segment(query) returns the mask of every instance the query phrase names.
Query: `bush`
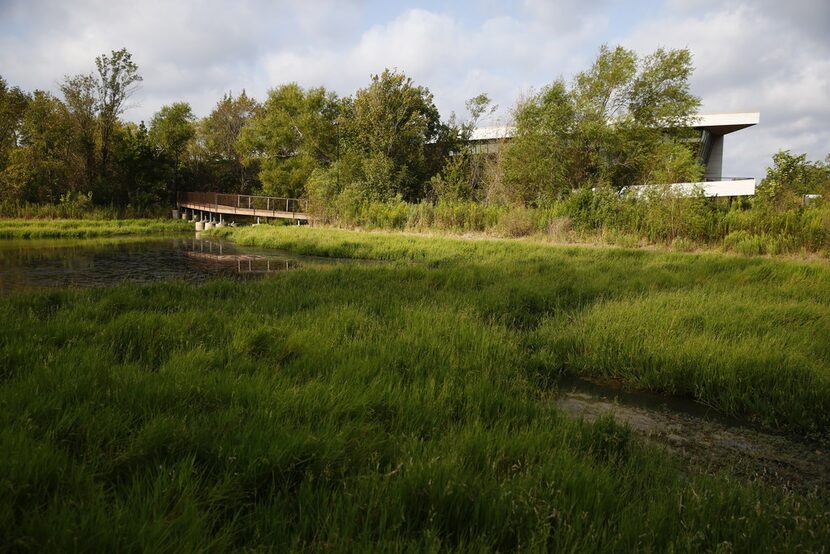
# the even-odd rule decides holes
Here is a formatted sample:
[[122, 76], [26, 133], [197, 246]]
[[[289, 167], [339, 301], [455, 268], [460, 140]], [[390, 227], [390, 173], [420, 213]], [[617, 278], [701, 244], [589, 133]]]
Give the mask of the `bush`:
[[534, 212], [530, 209], [523, 207], [516, 207], [502, 215], [497, 228], [501, 235], [514, 238], [528, 236], [536, 230]]
[[[830, 249], [830, 206], [821, 202], [784, 211], [774, 211], [747, 198], [728, 203], [722, 199], [704, 197], [701, 193], [691, 196], [681, 196], [667, 188], [656, 188], [644, 194], [621, 194], [601, 184], [596, 187], [576, 190], [563, 199], [535, 207], [495, 205], [467, 200], [442, 200], [438, 202], [408, 203], [399, 198], [382, 202], [367, 200], [349, 188], [325, 200], [326, 209], [317, 213], [318, 220], [324, 223], [347, 227], [451, 231], [456, 232], [491, 232], [507, 237], [522, 237], [538, 232], [545, 233], [554, 240], [565, 241], [581, 236], [599, 237], [604, 241], [624, 247], [635, 247], [645, 243], [664, 244], [677, 251], [691, 251], [696, 245], [721, 244], [725, 250], [747, 254], [780, 254], [798, 252], [822, 252]], [[316, 191], [323, 197], [331, 191], [320, 191]]]
[[449, 202], [441, 201], [434, 206], [434, 225], [440, 229], [470, 232], [481, 232], [496, 227], [505, 209], [495, 206], [469, 201], [461, 201]]
[[567, 240], [570, 236], [572, 229], [572, 223], [570, 218], [566, 217], [553, 217], [547, 220], [546, 231], [548, 236], [556, 240]]
[[627, 248], [632, 248], [639, 247], [641, 242], [639, 236], [635, 234], [629, 233], [615, 229], [605, 229], [602, 233], [602, 239], [606, 242], [610, 244]]
[[673, 240], [671, 246], [674, 251], [683, 252], [691, 252], [694, 248], [694, 243], [690, 240], [684, 237], [678, 237]]
[[757, 255], [765, 253], [764, 242], [761, 236], [753, 235], [744, 230], [739, 230], [731, 233], [724, 238], [723, 243], [724, 250], [731, 251], [746, 255]]

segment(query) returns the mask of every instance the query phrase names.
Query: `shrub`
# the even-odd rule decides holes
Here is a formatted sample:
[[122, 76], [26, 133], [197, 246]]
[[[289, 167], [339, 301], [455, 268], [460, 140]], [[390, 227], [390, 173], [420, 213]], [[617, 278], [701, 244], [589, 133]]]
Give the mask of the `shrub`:
[[694, 243], [687, 238], [683, 237], [678, 237], [673, 240], [671, 246], [674, 251], [683, 252], [691, 252], [694, 248]]
[[615, 245], [627, 248], [632, 248], [640, 246], [640, 238], [635, 234], [629, 233], [615, 229], [605, 229], [602, 233], [602, 237], [605, 242]]
[[731, 233], [724, 238], [723, 245], [724, 250], [731, 251], [746, 255], [757, 255], [765, 253], [764, 242], [761, 236], [753, 235], [744, 230], [739, 230]]
[[557, 240], [565, 240], [569, 237], [572, 230], [572, 223], [570, 218], [566, 217], [554, 217], [548, 220], [547, 219], [546, 231], [548, 236]]
[[509, 237], [521, 237], [529, 235], [535, 230], [535, 220], [533, 211], [524, 207], [516, 207], [502, 215], [499, 221], [498, 230], [501, 235]]
[[406, 203], [400, 198], [384, 201], [370, 201], [356, 191], [348, 188], [326, 201], [326, 208], [315, 215], [324, 223], [347, 227], [429, 230], [433, 229], [456, 232], [493, 232], [506, 237], [522, 237], [537, 232], [545, 233], [553, 240], [565, 241], [577, 236], [599, 236], [602, 240], [625, 247], [635, 247], [645, 242], [669, 245], [675, 250], [688, 251], [701, 244], [722, 244], [724, 249], [749, 255], [766, 253], [821, 252], [830, 249], [830, 207], [822, 202], [778, 212], [751, 199], [738, 199], [728, 204], [722, 199], [704, 197], [699, 190], [697, 195], [683, 196], [666, 187], [656, 187], [643, 194], [621, 194], [605, 184], [576, 190], [564, 198], [534, 207], [497, 205], [467, 200], [441, 200], [437, 202]]

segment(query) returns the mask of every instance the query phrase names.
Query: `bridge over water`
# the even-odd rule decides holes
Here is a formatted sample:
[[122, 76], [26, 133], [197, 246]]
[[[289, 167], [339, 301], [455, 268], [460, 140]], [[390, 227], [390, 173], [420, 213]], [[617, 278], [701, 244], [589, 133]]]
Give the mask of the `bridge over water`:
[[220, 216], [216, 219], [222, 219], [226, 216], [234, 215], [278, 219], [288, 219], [300, 222], [309, 220], [308, 207], [308, 201], [304, 199], [271, 197], [209, 192], [182, 192], [177, 195], [177, 205], [180, 210], [190, 210]]

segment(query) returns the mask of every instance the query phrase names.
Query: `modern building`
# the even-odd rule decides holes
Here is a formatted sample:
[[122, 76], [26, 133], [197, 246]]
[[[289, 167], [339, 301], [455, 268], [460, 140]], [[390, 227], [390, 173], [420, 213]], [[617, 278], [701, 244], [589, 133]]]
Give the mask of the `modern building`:
[[[680, 191], [690, 191], [698, 187], [702, 188], [705, 195], [723, 197], [746, 196], [755, 194], [756, 181], [754, 177], [723, 177], [724, 136], [758, 124], [761, 116], [757, 111], [747, 113], [731, 113], [699, 114], [694, 120], [692, 127], [699, 132], [699, 146], [698, 151], [699, 161], [705, 170], [704, 181], [697, 183], [676, 183], [672, 184]], [[505, 141], [510, 140], [515, 134], [515, 127], [507, 126], [497, 126], [495, 127], [481, 127], [473, 130], [470, 141], [474, 143], [476, 153], [495, 153]]]

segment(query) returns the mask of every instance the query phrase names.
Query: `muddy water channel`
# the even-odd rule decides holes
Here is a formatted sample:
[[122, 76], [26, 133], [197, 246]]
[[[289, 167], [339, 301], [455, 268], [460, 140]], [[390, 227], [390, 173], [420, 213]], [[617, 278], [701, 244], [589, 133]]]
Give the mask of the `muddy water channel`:
[[636, 434], [663, 447], [692, 464], [712, 469], [726, 469], [737, 473], [744, 478], [757, 479], [790, 488], [826, 494], [830, 493], [830, 445], [802, 442], [780, 435], [770, 433], [754, 426], [726, 417], [689, 399], [673, 398], [650, 393], [626, 391], [616, 383], [566, 377], [560, 383], [556, 405], [570, 416], [590, 421], [610, 415], [619, 423], [627, 425]]
[[232, 276], [242, 278], [251, 278], [302, 267], [319, 266], [356, 262], [349, 260], [338, 260], [300, 256], [274, 250], [240, 247], [230, 242], [185, 236], [167, 238], [73, 239], [0, 240], [0, 294], [50, 287], [88, 287], [112, 285], [123, 281], [148, 282], [169, 278], [198, 281], [217, 276]]

